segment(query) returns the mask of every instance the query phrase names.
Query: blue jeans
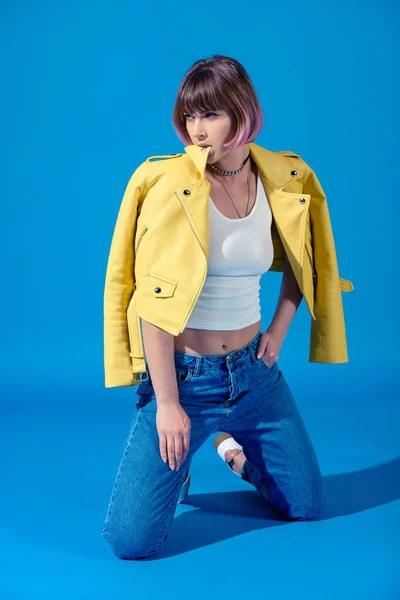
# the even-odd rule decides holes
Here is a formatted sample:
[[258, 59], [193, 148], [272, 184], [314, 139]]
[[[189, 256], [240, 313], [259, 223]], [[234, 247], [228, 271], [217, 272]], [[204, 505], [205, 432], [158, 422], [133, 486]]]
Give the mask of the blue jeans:
[[291, 392], [276, 362], [271, 368], [262, 359], [257, 359], [256, 352], [260, 336], [260, 331], [247, 345], [229, 354], [215, 355], [195, 355], [174, 351], [180, 403], [191, 419], [190, 446], [188, 454], [179, 471], [172, 470], [161, 459], [156, 421], [157, 406], [150, 375], [137, 386], [137, 413], [132, 421], [112, 492], [102, 534], [119, 558], [143, 558], [159, 551], [167, 539], [183, 482], [187, 475], [193, 456], [212, 434], [221, 431], [228, 432], [242, 445], [246, 459], [242, 471], [242, 478], [253, 485], [263, 495], [278, 517], [287, 520], [306, 520], [319, 515], [325, 503], [322, 478], [316, 454]]

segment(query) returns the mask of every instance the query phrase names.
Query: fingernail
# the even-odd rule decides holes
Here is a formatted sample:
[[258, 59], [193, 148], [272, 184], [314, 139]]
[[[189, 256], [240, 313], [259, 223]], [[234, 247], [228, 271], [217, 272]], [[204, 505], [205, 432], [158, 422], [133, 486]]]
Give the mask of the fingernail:
[[172, 464], [170, 468], [172, 469], [170, 470], [174, 470], [175, 469], [175, 465]]
[[257, 356], [258, 359], [261, 358], [262, 354], [260, 353], [258, 353]]

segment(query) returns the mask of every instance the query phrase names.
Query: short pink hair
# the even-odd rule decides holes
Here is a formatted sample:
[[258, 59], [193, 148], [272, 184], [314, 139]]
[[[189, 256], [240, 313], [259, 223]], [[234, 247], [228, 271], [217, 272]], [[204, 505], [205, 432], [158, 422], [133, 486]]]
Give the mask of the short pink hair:
[[232, 116], [236, 127], [236, 133], [230, 145], [231, 149], [253, 141], [259, 133], [264, 122], [262, 110], [252, 82], [245, 68], [235, 59], [221, 55], [215, 55], [209, 58], [197, 60], [188, 71], [181, 82], [177, 95], [174, 108], [172, 121], [178, 136], [185, 145], [191, 145], [192, 142], [186, 128], [185, 113], [225, 110]]

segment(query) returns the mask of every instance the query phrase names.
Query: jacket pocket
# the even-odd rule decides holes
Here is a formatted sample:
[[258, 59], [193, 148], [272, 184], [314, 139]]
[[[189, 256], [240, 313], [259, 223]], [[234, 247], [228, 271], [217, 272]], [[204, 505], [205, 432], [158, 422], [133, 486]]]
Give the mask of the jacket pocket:
[[152, 291], [153, 296], [156, 298], [167, 298], [173, 296], [177, 285], [177, 282], [158, 275], [153, 272], [150, 272], [147, 278], [145, 283], [145, 287]]

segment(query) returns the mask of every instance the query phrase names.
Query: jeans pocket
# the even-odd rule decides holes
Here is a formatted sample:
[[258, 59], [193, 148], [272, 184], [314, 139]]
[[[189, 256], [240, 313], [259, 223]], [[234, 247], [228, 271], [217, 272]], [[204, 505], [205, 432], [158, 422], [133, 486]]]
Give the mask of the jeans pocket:
[[135, 392], [137, 397], [136, 406], [137, 409], [143, 408], [145, 406], [153, 399], [154, 391], [150, 376], [149, 374], [148, 379], [141, 382], [136, 388]]
[[176, 365], [176, 375], [178, 387], [179, 387], [187, 383], [192, 379], [193, 375], [193, 369], [189, 367], [181, 365]]
[[153, 395], [151, 394], [147, 394], [145, 395], [138, 395], [137, 397], [136, 406], [137, 410], [142, 409], [155, 399]]
[[137, 395], [141, 396], [145, 395], [149, 393], [149, 388], [152, 387], [151, 384], [150, 376], [148, 376], [148, 378], [140, 383], [136, 386], [135, 387], [135, 391]]
[[[154, 388], [152, 382], [150, 373], [148, 379], [144, 381], [138, 385], [136, 390], [137, 398], [136, 406], [139, 410], [139, 408], [144, 408], [148, 404], [154, 399], [155, 400]], [[190, 382], [193, 376], [193, 369], [187, 366], [183, 365], [176, 365], [176, 377], [178, 388], [180, 388], [186, 384]]]
[[272, 364], [271, 366], [267, 365], [265, 361], [263, 356], [259, 359], [258, 360], [258, 364], [263, 368], [268, 371], [271, 371], [275, 365], [277, 363]]

